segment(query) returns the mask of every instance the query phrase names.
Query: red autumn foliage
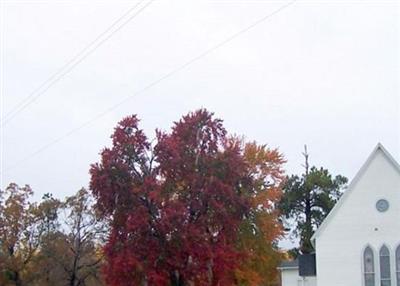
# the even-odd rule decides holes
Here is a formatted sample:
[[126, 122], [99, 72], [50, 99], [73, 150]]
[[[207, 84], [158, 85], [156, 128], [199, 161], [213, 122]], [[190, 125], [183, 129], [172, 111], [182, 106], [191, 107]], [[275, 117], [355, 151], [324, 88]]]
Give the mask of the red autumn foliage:
[[111, 218], [111, 232], [105, 251], [107, 262], [105, 270], [106, 282], [110, 285], [120, 286], [145, 285], [235, 285], [234, 271], [246, 253], [237, 249], [238, 230], [243, 220], [250, 212], [252, 205], [252, 191], [256, 182], [248, 174], [248, 167], [240, 140], [229, 139], [221, 121], [205, 110], [199, 110], [183, 117], [180, 121], [175, 123], [170, 133], [157, 131], [156, 143], [152, 145], [138, 125], [139, 121], [136, 116], [127, 117], [118, 124], [112, 136], [113, 144], [111, 148], [104, 149], [101, 154], [101, 162], [91, 165], [91, 189], [97, 200], [97, 206], [103, 215]]

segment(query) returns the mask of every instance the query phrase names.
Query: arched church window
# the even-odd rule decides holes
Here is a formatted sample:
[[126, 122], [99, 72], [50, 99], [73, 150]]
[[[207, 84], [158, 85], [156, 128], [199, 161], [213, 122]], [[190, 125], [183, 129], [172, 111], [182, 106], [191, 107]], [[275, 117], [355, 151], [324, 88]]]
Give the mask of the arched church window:
[[364, 251], [363, 257], [364, 269], [364, 285], [367, 286], [375, 286], [375, 278], [374, 259], [374, 254], [372, 248], [368, 246]]
[[397, 248], [396, 253], [396, 274], [397, 282], [397, 286], [400, 286], [400, 244]]
[[380, 274], [381, 286], [390, 286], [391, 284], [391, 280], [390, 261], [390, 252], [387, 246], [383, 245], [380, 250], [379, 254], [380, 258]]

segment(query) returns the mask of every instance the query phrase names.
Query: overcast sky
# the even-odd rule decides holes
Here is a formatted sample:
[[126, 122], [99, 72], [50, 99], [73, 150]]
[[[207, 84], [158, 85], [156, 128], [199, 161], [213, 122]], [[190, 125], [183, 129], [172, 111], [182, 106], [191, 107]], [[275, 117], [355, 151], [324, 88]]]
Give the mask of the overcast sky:
[[[288, 173], [301, 172], [303, 144], [308, 144], [311, 163], [352, 178], [377, 143], [381, 142], [400, 161], [399, 24], [399, 5], [397, 1], [305, 1], [300, 0], [270, 15], [289, 1], [252, 1], [218, 0], [212, 1], [156, 0], [95, 50], [70, 72], [4, 126], [3, 135], [2, 188], [11, 182], [32, 185], [38, 199], [48, 191], [60, 198], [74, 193], [89, 182], [89, 165], [99, 160], [99, 151], [111, 142], [109, 138], [116, 123], [124, 116], [136, 113], [142, 120], [141, 125], [152, 139], [155, 127], [168, 130], [173, 122], [189, 111], [202, 107], [207, 108], [223, 119], [229, 132], [243, 135], [248, 139], [280, 148], [288, 161], [286, 168]], [[134, 5], [132, 1], [23, 1], [13, 0], [4, 2], [4, 64], [3, 115], [9, 112]], [[268, 17], [262, 22], [143, 92], [136, 93], [170, 72], [264, 17]], [[81, 129], [76, 129], [130, 95], [134, 95], [131, 99]], [[33, 156], [37, 151], [58, 138], [62, 139]]]

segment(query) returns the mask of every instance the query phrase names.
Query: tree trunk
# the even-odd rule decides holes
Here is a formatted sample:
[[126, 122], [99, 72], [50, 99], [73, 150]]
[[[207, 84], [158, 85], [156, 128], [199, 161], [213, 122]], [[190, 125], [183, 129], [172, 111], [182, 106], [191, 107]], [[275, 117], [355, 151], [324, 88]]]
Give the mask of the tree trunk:
[[306, 216], [304, 233], [303, 238], [302, 253], [304, 254], [308, 254], [314, 251], [313, 250], [311, 243], [311, 239], [313, 232], [312, 223], [311, 204], [310, 198], [307, 198], [306, 202], [305, 215]]
[[313, 252], [313, 248], [311, 242], [311, 238], [313, 234], [312, 219], [312, 214], [311, 210], [312, 206], [311, 195], [312, 190], [310, 186], [308, 186], [307, 179], [308, 181], [309, 171], [309, 160], [308, 162], [309, 156], [306, 144], [304, 147], [305, 149], [303, 154], [305, 158], [305, 176], [304, 185], [306, 197], [305, 204], [305, 225], [302, 240], [301, 250], [303, 254], [308, 254]]
[[15, 271], [13, 272], [13, 276], [12, 280], [15, 284], [15, 286], [21, 286], [23, 285], [20, 275], [19, 271]]
[[184, 286], [185, 284], [183, 280], [183, 276], [180, 275], [178, 271], [175, 271], [170, 274], [170, 278], [171, 286]]

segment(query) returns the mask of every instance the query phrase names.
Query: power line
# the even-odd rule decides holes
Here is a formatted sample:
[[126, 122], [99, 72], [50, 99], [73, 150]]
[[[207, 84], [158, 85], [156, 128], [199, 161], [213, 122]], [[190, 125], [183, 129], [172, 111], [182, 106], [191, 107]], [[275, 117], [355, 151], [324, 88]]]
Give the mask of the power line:
[[2, 118], [1, 123], [2, 127], [6, 125], [21, 112], [34, 102], [55, 84], [71, 71], [87, 57], [95, 51], [99, 47], [138, 15], [155, 0], [151, 0], [129, 17], [123, 21], [130, 14], [145, 0], [142, 0], [128, 10], [108, 27], [105, 31], [100, 34], [91, 42], [65, 64], [38, 87], [34, 90], [24, 99], [20, 102], [8, 113]]
[[260, 24], [277, 14], [286, 8], [294, 4], [298, 0], [294, 0], [277, 9], [271, 13], [257, 20], [250, 25], [242, 29], [226, 38], [212, 47], [208, 49], [196, 56], [154, 81], [147, 85], [143, 88], [131, 95], [126, 97], [117, 103], [100, 113], [94, 117], [88, 120], [81, 125], [69, 131], [63, 135], [57, 138], [43, 146], [37, 150], [33, 153], [25, 157], [8, 168], [4, 171], [8, 171], [18, 166], [24, 162], [41, 153], [50, 147], [75, 133], [91, 124], [95, 121], [101, 118], [113, 110], [124, 104], [136, 96], [150, 89], [166, 79], [171, 77], [195, 62], [205, 57], [217, 49], [225, 45]]
[[[121, 21], [139, 6], [145, 0], [142, 0], [128, 10], [108, 27], [105, 31], [100, 34], [91, 42], [72, 58], [56, 72], [52, 75], [37, 88], [33, 91], [23, 100], [12, 109], [5, 117], [9, 118], [2, 118], [2, 124], [6, 126], [6, 123], [10, 121], [20, 112], [35, 101], [39, 97], [44, 93], [53, 85], [57, 82], [65, 75], [68, 73], [107, 40], [115, 33], [128, 23], [140, 13], [147, 5], [135, 13], [119, 26], [116, 30], [112, 31], [114, 27], [118, 25]], [[102, 41], [101, 38], [110, 32], [113, 31], [105, 38]], [[150, 4], [151, 0], [148, 4]], [[97, 41], [101, 40], [100, 42]]]

